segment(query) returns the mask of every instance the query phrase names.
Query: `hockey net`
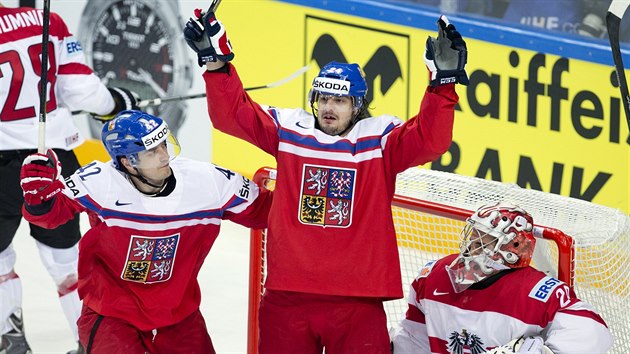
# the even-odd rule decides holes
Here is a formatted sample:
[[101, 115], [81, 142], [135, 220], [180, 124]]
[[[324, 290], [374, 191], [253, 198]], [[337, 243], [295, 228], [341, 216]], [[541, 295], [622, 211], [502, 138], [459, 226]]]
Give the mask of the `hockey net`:
[[[612, 353], [630, 353], [630, 217], [618, 210], [576, 199], [523, 188], [516, 185], [424, 169], [412, 168], [398, 175], [396, 186], [396, 192], [392, 207], [398, 242], [404, 293], [406, 297], [409, 286], [421, 267], [429, 261], [458, 252], [460, 233], [466, 218], [481, 205], [501, 201], [508, 201], [520, 206], [532, 215], [541, 239], [537, 242], [532, 266], [562, 280], [574, 288], [579, 297], [593, 305], [607, 323], [613, 334], [615, 342]], [[264, 290], [265, 268], [265, 230], [252, 230], [250, 250], [250, 282], [248, 332], [248, 353], [257, 353], [258, 331], [258, 306]], [[389, 327], [395, 327], [407, 310], [406, 298], [385, 303]], [[274, 190], [276, 170], [262, 167], [253, 178], [260, 187]]]

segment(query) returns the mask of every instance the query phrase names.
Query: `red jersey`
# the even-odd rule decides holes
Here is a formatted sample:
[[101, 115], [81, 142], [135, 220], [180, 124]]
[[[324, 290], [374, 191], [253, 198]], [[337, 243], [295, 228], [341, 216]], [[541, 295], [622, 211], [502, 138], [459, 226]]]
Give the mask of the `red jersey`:
[[588, 303], [581, 301], [566, 284], [531, 267], [505, 271], [486, 282], [477, 283], [460, 293], [454, 291], [446, 269], [458, 255], [451, 255], [436, 261], [430, 262], [420, 270], [420, 274], [412, 283], [408, 296], [409, 310], [393, 337], [394, 353], [462, 353], [481, 354], [492, 348], [503, 345], [521, 336], [538, 336], [543, 338], [547, 347], [557, 354], [604, 353], [612, 346], [612, 336], [603, 320]]
[[[0, 77], [0, 150], [36, 149], [38, 145], [38, 120], [40, 105], [39, 84], [40, 80], [42, 45], [42, 10], [24, 7], [18, 8], [0, 7], [0, 55], [3, 65]], [[48, 57], [49, 61], [46, 110], [47, 114], [46, 131], [46, 147], [69, 150], [81, 144], [84, 140], [74, 123], [70, 109], [78, 109], [102, 115], [109, 114], [115, 107], [114, 100], [106, 87], [86, 64], [81, 45], [69, 31], [63, 20], [56, 13], [50, 13]]]
[[405, 122], [391, 116], [372, 117], [360, 120], [345, 137], [328, 135], [315, 128], [315, 117], [302, 109], [263, 108], [252, 100], [245, 91], [233, 65], [228, 64], [229, 74], [205, 72], [208, 112], [214, 126], [218, 129], [254, 144], [276, 158], [278, 175], [268, 227], [267, 254], [268, 273], [265, 286], [269, 289], [330, 295], [375, 297], [387, 299], [403, 297], [395, 232], [391, 212], [391, 203], [394, 192], [396, 175], [408, 168], [434, 160], [446, 151], [451, 144], [455, 105], [458, 99], [453, 84], [427, 89], [418, 115]]
[[259, 188], [247, 179], [233, 172], [208, 163], [198, 162], [179, 157], [170, 163], [176, 183], [169, 195], [153, 197], [140, 193], [124, 174], [109, 164], [94, 162], [80, 169], [65, 181], [67, 189], [54, 200], [52, 211], [38, 217], [23, 209], [26, 220], [50, 229], [67, 221], [78, 212], [87, 211], [92, 226], [79, 242], [79, 294], [84, 304], [101, 315], [124, 319], [139, 329], [145, 331], [178, 323], [199, 308], [201, 295], [197, 275], [219, 232], [221, 219], [228, 219], [248, 227], [265, 228], [271, 193], [264, 191], [259, 194]]

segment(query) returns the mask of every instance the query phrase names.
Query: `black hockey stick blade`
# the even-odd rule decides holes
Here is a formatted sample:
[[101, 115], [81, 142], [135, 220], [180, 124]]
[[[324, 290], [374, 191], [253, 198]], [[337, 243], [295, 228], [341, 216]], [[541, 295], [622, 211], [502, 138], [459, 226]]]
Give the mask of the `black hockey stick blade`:
[[609, 8], [606, 18], [607, 29], [613, 57], [617, 77], [622, 99], [622, 103], [626, 117], [629, 130], [630, 128], [630, 94], [628, 88], [620, 46], [620, 24], [625, 12], [630, 5], [630, 0], [613, 0]]

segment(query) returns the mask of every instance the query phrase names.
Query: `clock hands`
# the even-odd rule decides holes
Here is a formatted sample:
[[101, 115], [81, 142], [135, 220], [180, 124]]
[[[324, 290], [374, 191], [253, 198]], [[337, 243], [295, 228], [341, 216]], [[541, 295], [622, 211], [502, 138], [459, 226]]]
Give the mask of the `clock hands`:
[[151, 74], [147, 71], [141, 68], [138, 68], [138, 72], [143, 81], [149, 85], [156, 93], [160, 98], [165, 96], [166, 92], [160, 85], [156, 83]]

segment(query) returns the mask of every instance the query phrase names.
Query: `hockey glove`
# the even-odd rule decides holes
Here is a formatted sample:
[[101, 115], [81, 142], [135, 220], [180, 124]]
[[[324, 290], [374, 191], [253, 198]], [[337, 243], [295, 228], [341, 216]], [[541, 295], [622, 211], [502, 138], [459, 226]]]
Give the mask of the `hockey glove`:
[[92, 114], [92, 118], [102, 122], [106, 122], [114, 118], [115, 115], [121, 111], [126, 110], [136, 110], [140, 108], [137, 105], [139, 98], [136, 93], [124, 88], [120, 87], [113, 87], [108, 89], [115, 103], [115, 106], [112, 112], [107, 115], [102, 116], [100, 115]]
[[34, 206], [39, 205], [52, 199], [65, 188], [61, 178], [61, 165], [55, 153], [52, 149], [48, 149], [46, 155], [37, 153], [27, 156], [22, 164], [20, 178], [20, 184], [23, 191], [24, 199], [26, 204]]
[[485, 352], [484, 354], [509, 354], [513, 353], [530, 354], [554, 354], [544, 343], [543, 338], [538, 336], [532, 336], [526, 337], [522, 336], [504, 345]]
[[456, 29], [454, 25], [450, 24], [446, 16], [442, 15], [438, 21], [438, 34], [437, 38], [427, 37], [424, 61], [431, 75], [430, 86], [437, 86], [452, 83], [460, 83], [468, 86], [469, 80], [465, 70], [465, 66], [467, 61], [467, 51], [466, 44], [461, 35]]
[[190, 18], [184, 29], [184, 37], [187, 43], [197, 54], [199, 66], [203, 66], [208, 62], [215, 62], [218, 60], [224, 62], [230, 62], [234, 57], [231, 45], [224, 27], [216, 18], [214, 12], [204, 13], [201, 9], [196, 9], [194, 13], [194, 17]]

